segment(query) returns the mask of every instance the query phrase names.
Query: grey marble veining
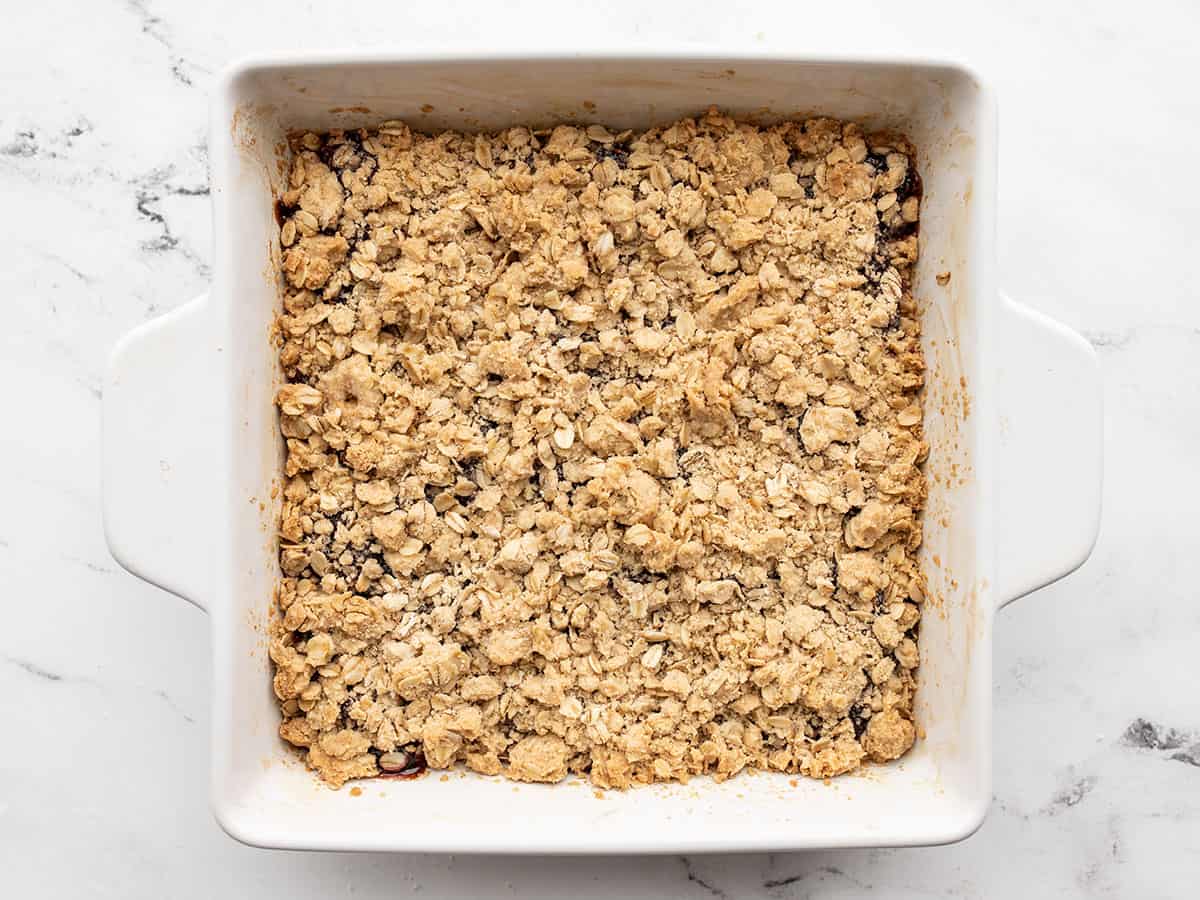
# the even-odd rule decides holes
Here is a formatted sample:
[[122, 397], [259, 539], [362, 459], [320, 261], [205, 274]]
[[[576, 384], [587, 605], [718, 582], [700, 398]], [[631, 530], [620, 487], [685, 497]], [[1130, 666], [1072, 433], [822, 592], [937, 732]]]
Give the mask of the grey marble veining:
[[[1200, 115], [1193, 84], [1199, 7], [1162, 1], [1077, 7], [1034, 0], [972, 8], [956, 3], [756, 4], [751, 15], [728, 3], [287, 3], [45, 0], [11, 5], [0, 33], [0, 310], [0, 371], [6, 399], [0, 458], [8, 474], [0, 526], [0, 697], [0, 848], [6, 897], [232, 897], [429, 896], [767, 898], [834, 897], [1189, 897], [1200, 878], [1200, 704], [1195, 681], [1200, 616], [1193, 565], [1200, 549], [1194, 464], [1200, 434], [1200, 304], [1194, 271], [1200, 252], [1200, 194], [1194, 186]], [[1003, 611], [995, 631], [995, 802], [980, 833], [956, 846], [916, 850], [592, 860], [267, 853], [242, 847], [221, 834], [207, 810], [209, 636], [203, 614], [122, 572], [105, 551], [100, 529], [97, 449], [102, 375], [107, 351], [122, 332], [203, 292], [211, 275], [206, 140], [207, 92], [221, 66], [244, 52], [324, 46], [416, 47], [457, 41], [492, 41], [496, 46], [649, 45], [729, 40], [803, 52], [871, 50], [958, 56], [987, 73], [1001, 99], [1000, 275], [1005, 290], [1084, 332], [1102, 357], [1107, 409], [1105, 512], [1100, 543], [1085, 569]]]

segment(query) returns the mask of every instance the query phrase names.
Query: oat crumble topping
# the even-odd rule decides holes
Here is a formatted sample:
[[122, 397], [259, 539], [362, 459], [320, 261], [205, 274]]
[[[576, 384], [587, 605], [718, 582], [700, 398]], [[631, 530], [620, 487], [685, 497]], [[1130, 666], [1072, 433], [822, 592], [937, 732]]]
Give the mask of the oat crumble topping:
[[277, 393], [287, 453], [280, 540], [282, 574], [270, 648], [285, 737], [328, 784], [400, 770], [419, 760], [542, 783], [585, 772], [600, 787], [734, 774], [747, 767], [825, 777], [901, 756], [913, 743], [912, 705], [923, 580], [916, 561], [924, 499], [920, 327], [910, 290], [920, 195], [911, 144], [825, 117], [758, 128], [710, 112], [640, 134], [579, 127], [425, 136], [396, 121], [372, 130], [296, 136], [289, 189], [281, 199], [284, 296], [279, 355], [287, 382]]

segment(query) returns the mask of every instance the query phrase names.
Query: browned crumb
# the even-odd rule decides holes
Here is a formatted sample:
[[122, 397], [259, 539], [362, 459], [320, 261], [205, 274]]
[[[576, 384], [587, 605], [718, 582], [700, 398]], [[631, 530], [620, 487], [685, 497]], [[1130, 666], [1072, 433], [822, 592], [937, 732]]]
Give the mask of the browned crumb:
[[924, 501], [920, 327], [910, 289], [921, 186], [908, 142], [825, 118], [756, 128], [715, 113], [640, 133], [613, 133], [599, 126], [424, 136], [395, 121], [367, 131], [298, 136], [280, 231], [286, 289], [278, 352], [287, 383], [277, 394], [287, 451], [280, 540], [281, 579], [271, 645], [284, 736], [331, 785], [376, 774], [419, 750], [435, 769], [462, 763], [480, 773], [548, 783], [582, 771], [601, 789], [709, 774], [721, 780], [749, 766], [824, 778], [903, 754], [913, 742], [912, 703], [923, 580], [916, 563]]

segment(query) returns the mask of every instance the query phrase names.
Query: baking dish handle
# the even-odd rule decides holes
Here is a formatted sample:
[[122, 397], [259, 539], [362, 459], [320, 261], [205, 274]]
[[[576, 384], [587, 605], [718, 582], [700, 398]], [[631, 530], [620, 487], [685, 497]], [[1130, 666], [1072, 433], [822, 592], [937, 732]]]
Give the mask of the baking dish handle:
[[208, 513], [215, 499], [209, 474], [217, 467], [212, 437], [219, 432], [215, 393], [204, 388], [215, 383], [217, 346], [207, 294], [135, 329], [118, 342], [110, 357], [103, 394], [102, 429], [102, 500], [105, 536], [111, 555], [129, 572], [203, 608], [207, 576], [205, 536], [199, 523], [215, 521]]
[[1059, 579], [1080, 567], [1090, 554], [1098, 534], [1101, 504], [1103, 425], [1101, 379], [1095, 350], [1076, 332], [1003, 294], [1000, 298], [1002, 335], [998, 345], [1009, 349], [997, 365], [999, 405], [997, 479], [994, 501], [996, 512], [996, 593], [999, 607]]

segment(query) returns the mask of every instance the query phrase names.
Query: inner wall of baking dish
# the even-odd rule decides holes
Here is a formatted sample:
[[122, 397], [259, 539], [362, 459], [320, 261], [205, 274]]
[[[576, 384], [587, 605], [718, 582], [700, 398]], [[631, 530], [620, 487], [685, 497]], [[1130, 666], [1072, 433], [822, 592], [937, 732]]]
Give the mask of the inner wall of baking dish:
[[[675, 822], [672, 835], [693, 845], [737, 846], [748, 803], [754, 806], [753, 844], [853, 843], [908, 834], [927, 841], [977, 808], [986, 786], [990, 664], [986, 602], [978, 591], [977, 547], [986, 545], [986, 523], [979, 514], [975, 420], [968, 407], [979, 404], [977, 360], [980, 272], [969, 268], [979, 231], [974, 190], [980, 103], [972, 79], [952, 69], [760, 61], [682, 60], [514, 61], [281, 65], [248, 69], [228, 85], [225, 184], [218, 184], [219, 300], [226, 312], [234, 380], [233, 508], [242, 510], [232, 535], [228, 610], [214, 611], [217, 646], [227, 641], [229, 672], [216, 674], [216, 798], [229, 814], [253, 820], [260, 841], [335, 846], [415, 846], [405, 827], [420, 828], [419, 846], [461, 845], [464, 828], [485, 845], [502, 849], [501, 829], [517, 813], [527, 824], [515, 841], [566, 847], [576, 835], [580, 848], [622, 845], [652, 816]], [[269, 601], [277, 571], [274, 537], [282, 452], [271, 401], [279, 376], [268, 329], [279, 304], [277, 225], [271, 211], [286, 177], [286, 133], [296, 129], [351, 128], [400, 117], [421, 131], [494, 129], [514, 124], [601, 123], [619, 128], [644, 127], [699, 113], [710, 104], [754, 122], [827, 114], [906, 132], [916, 143], [925, 192], [915, 294], [921, 302], [929, 375], [926, 399], [930, 489], [923, 556], [931, 587], [920, 637], [922, 664], [916, 716], [925, 736], [903, 761], [831, 784], [771, 775], [639, 789], [597, 800], [585, 786], [520, 786], [463, 772], [411, 782], [370, 782], [359, 797], [321, 787], [279, 740], [265, 640]], [[924, 828], [913, 827], [916, 808], [925, 818]], [[656, 825], [652, 843], [665, 838]]]

